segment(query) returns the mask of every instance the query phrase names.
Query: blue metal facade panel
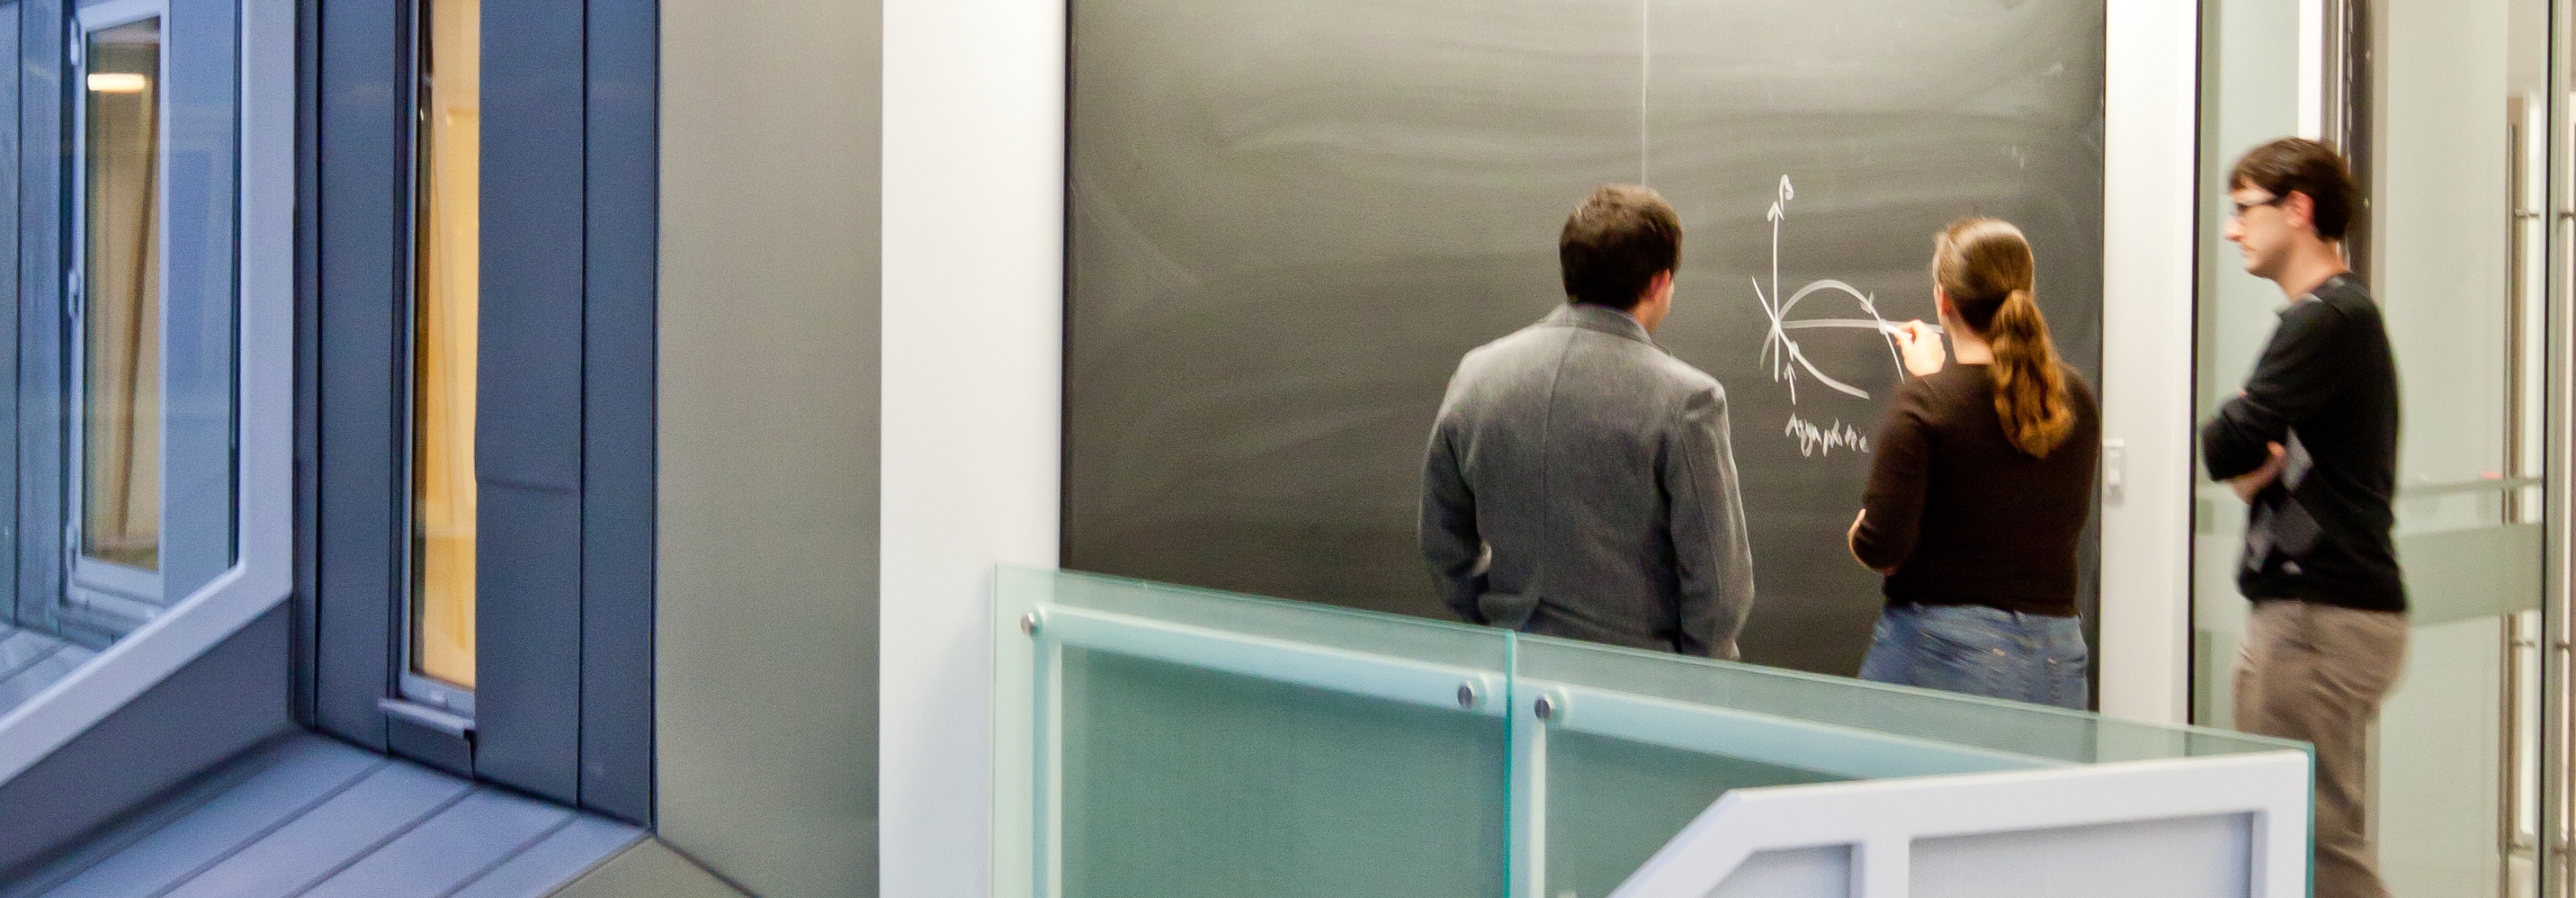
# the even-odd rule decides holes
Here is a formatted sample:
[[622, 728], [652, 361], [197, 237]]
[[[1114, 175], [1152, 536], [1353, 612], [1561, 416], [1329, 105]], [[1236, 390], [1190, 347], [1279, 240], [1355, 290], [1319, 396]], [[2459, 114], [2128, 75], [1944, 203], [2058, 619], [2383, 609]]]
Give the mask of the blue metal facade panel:
[[421, 820], [461, 800], [472, 791], [471, 784], [410, 765], [392, 764], [381, 768], [165, 893], [168, 898], [235, 898], [296, 895], [344, 870], [351, 862], [398, 838]]
[[[483, 12], [481, 324], [476, 437], [478, 499], [476, 775], [641, 823], [652, 816], [653, 423], [658, 7], [629, 0], [547, 0], [486, 6]], [[402, 658], [408, 438], [409, 98], [408, 11], [381, 0], [308, 0], [309, 84], [305, 207], [299, 420], [299, 488], [312, 491], [299, 513], [299, 589], [307, 593], [312, 681], [298, 691], [317, 727], [379, 750], [390, 744], [376, 699], [393, 694]]]
[[320, 206], [319, 148], [321, 115], [320, 0], [298, 0], [297, 45], [303, 64], [298, 66], [296, 96], [295, 314], [296, 318], [293, 427], [293, 546], [292, 711], [295, 721], [308, 726], [317, 725], [319, 666], [315, 625], [319, 615], [318, 588], [320, 464], [320, 264], [318, 213]]
[[30, 700], [46, 688], [67, 677], [96, 655], [95, 651], [80, 646], [64, 644], [54, 651], [0, 680], [0, 715]]
[[50, 629], [56, 620], [62, 577], [62, 455], [65, 439], [61, 375], [65, 365], [63, 304], [65, 189], [63, 104], [70, 100], [63, 79], [67, 20], [62, 0], [24, 0], [19, 4], [18, 129], [22, 151], [18, 159], [19, 244], [17, 406], [17, 600], [20, 622]]
[[641, 833], [632, 827], [443, 775], [300, 732], [283, 737], [236, 758], [64, 854], [61, 859], [0, 884], [0, 898], [127, 898], [158, 895], [222, 895], [226, 898], [288, 898], [478, 896], [485, 898], [536, 898], [550, 893], [636, 840]]
[[480, 356], [476, 450], [480, 488], [477, 577], [477, 774], [570, 804], [579, 801], [581, 677], [584, 198], [585, 17], [583, 0], [525, 0], [483, 9]]
[[304, 894], [299, 898], [440, 898], [533, 845], [574, 818], [573, 810], [515, 796], [498, 790], [479, 790], [413, 827], [400, 838], [371, 853]]
[[404, 355], [398, 345], [406, 279], [402, 241], [409, 232], [403, 195], [408, 161], [408, 59], [395, 48], [407, 46], [402, 4], [373, 0], [319, 0], [319, 46], [307, 52], [320, 71], [316, 229], [317, 316], [304, 326], [317, 332], [317, 508], [311, 524], [316, 530], [316, 725], [378, 751], [385, 748], [385, 725], [375, 702], [391, 693], [397, 658], [400, 553], [410, 534], [401, 499], [408, 487], [403, 461], [408, 452], [400, 424]]
[[653, 715], [655, 552], [655, 409], [658, 212], [658, 5], [650, 0], [593, 0], [589, 10], [586, 200], [586, 302], [583, 545], [582, 806], [636, 823], [653, 820]]
[[642, 838], [638, 830], [593, 817], [582, 817], [548, 836], [545, 840], [501, 864], [449, 898], [518, 898], [551, 893], [559, 884], [566, 884]]
[[20, 868], [292, 727], [286, 710], [287, 612], [274, 608], [0, 787], [0, 882], [17, 881]]
[[[0, 210], [20, 210], [20, 186], [23, 172], [19, 125], [21, 121], [20, 80], [0, 77]], [[0, 492], [0, 509], [11, 510], [11, 514], [0, 514], [0, 549], [0, 583], [2, 589], [17, 583], [18, 555], [14, 549], [20, 532], [13, 519], [18, 504], [18, 442], [13, 439], [0, 439], [0, 476]], [[21, 323], [18, 302], [0, 303], [0, 433], [16, 433], [18, 423], [19, 339]], [[20, 2], [0, 3], [0, 72], [17, 72], [20, 68]], [[17, 214], [0, 214], [0, 259], [18, 259], [21, 222]], [[0, 265], [0, 296], [19, 297], [21, 288], [19, 265]], [[0, 623], [17, 620], [15, 603], [0, 599]]]
[[[40, 876], [24, 894], [58, 898], [128, 898], [156, 893], [218, 863], [388, 763], [385, 759], [319, 739], [292, 739], [242, 763], [262, 768], [236, 786], [202, 798], [202, 803], [144, 832], [114, 834], [128, 846], [148, 840], [151, 844], [147, 850], [114, 851], [72, 872], [49, 887]], [[0, 896], [18, 898], [23, 893], [13, 891]]]

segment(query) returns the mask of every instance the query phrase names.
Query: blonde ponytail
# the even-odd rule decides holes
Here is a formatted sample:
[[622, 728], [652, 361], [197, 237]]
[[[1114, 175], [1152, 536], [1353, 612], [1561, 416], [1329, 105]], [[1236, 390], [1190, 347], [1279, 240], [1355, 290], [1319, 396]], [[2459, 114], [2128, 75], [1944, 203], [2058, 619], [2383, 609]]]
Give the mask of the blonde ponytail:
[[1982, 334], [1995, 356], [1988, 372], [1993, 386], [1995, 408], [2009, 443], [2034, 458], [2044, 458], [2064, 441], [2073, 428], [2074, 415], [2065, 372], [2033, 295], [2035, 265], [2029, 246], [2018, 228], [1991, 217], [1956, 221], [1937, 235], [1932, 273], [1964, 323]]

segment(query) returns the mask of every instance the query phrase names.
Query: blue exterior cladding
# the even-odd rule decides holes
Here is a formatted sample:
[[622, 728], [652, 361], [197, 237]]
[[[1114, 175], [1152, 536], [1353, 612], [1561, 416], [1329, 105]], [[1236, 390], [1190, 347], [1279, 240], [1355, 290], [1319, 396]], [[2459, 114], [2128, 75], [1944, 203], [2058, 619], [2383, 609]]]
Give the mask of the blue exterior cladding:
[[[477, 669], [474, 772], [476, 777], [646, 825], [653, 815], [654, 396], [658, 5], [630, 0], [525, 0], [482, 4], [481, 284], [476, 443], [478, 478]], [[388, 745], [378, 699], [394, 694], [403, 662], [407, 483], [411, 204], [412, 4], [393, 0], [309, 0], [306, 55], [314, 79], [307, 146], [306, 319], [300, 344], [309, 355], [299, 406], [299, 452], [312, 493], [299, 520], [302, 582], [309, 585], [310, 705], [316, 726], [374, 748]]]
[[315, 317], [299, 320], [299, 328], [313, 333], [317, 384], [302, 400], [314, 409], [316, 488], [311, 559], [317, 612], [305, 625], [314, 633], [315, 725], [379, 752], [386, 747], [385, 722], [375, 703], [390, 692], [399, 655], [396, 603], [404, 597], [401, 556], [409, 531], [402, 509], [406, 444], [400, 424], [405, 296], [403, 274], [408, 159], [406, 18], [401, 4], [384, 0], [314, 0], [319, 42], [305, 48], [306, 64], [319, 71], [316, 156], [310, 171], [319, 202], [306, 207], [315, 241]]
[[[17, 384], [21, 325], [18, 302], [0, 303], [0, 434], [15, 434], [18, 420]], [[0, 157], [15, 165], [22, 159], [20, 77], [0, 79]], [[0, 177], [0, 210], [13, 210], [0, 216], [0, 258], [16, 259], [21, 235], [19, 176]], [[20, 72], [21, 2], [0, 3], [0, 72]], [[18, 484], [16, 476], [0, 476], [0, 522], [18, 507]], [[0, 439], [0, 474], [14, 474], [19, 468], [19, 447], [16, 439]], [[0, 265], [0, 296], [18, 297], [21, 286], [19, 264]], [[0, 590], [17, 583], [18, 559], [15, 552], [0, 551]], [[0, 595], [0, 625], [18, 620], [16, 604]], [[0, 546], [16, 541], [16, 526], [0, 526]]]
[[481, 333], [475, 461], [480, 482], [477, 584], [478, 774], [565, 802], [577, 802], [581, 671], [583, 375], [585, 19], [582, 0], [523, 0], [483, 7]]
[[15, 396], [17, 577], [18, 623], [48, 629], [54, 625], [62, 581], [61, 475], [63, 406], [59, 373], [66, 362], [60, 331], [64, 251], [62, 224], [66, 219], [62, 104], [67, 96], [63, 78], [67, 20], [62, 0], [23, 0], [15, 6], [18, 22], [18, 184], [18, 321]]
[[589, 9], [586, 211], [584, 504], [583, 543], [582, 803], [595, 811], [632, 821], [652, 820], [655, 508], [655, 404], [658, 213], [658, 5], [650, 0], [594, 0]]

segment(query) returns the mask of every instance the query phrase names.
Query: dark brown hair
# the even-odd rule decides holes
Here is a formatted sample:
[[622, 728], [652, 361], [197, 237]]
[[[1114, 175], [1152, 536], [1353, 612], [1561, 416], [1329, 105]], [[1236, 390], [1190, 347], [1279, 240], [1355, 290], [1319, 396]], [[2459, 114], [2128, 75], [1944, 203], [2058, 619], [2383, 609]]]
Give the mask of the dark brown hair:
[[1654, 275], [1677, 268], [1682, 231], [1674, 208], [1652, 189], [1633, 185], [1607, 185], [1596, 190], [1568, 217], [1561, 232], [1559, 250], [1563, 285], [1570, 302], [1598, 304], [1624, 310], [1635, 307]]
[[1983, 336], [1995, 355], [1988, 372], [1994, 388], [1994, 404], [2009, 442], [2026, 454], [2043, 459], [2067, 437], [2075, 422], [2064, 369], [2034, 298], [2035, 260], [2023, 233], [2008, 222], [1988, 217], [1957, 220], [1936, 235], [1931, 277], [1947, 295], [1960, 320]]
[[2332, 147], [2316, 141], [2293, 137], [2274, 140], [2248, 151], [2233, 167], [2229, 180], [2230, 190], [2245, 186], [2256, 187], [2282, 199], [2295, 192], [2309, 196], [2313, 206], [2311, 221], [2320, 238], [2338, 241], [2344, 239], [2357, 199], [2357, 192], [2345, 160]]

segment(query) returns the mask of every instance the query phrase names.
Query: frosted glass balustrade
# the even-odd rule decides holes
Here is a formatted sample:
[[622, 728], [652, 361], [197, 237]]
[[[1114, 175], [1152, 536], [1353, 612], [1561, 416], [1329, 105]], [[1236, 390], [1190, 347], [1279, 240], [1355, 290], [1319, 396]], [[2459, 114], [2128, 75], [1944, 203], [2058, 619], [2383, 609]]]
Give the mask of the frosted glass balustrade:
[[[1751, 666], [1528, 636], [1493, 629], [1063, 572], [1001, 569], [995, 594], [995, 896], [1418, 895], [1659, 898], [1668, 894], [1850, 894], [1867, 857], [1887, 870], [1887, 850], [1825, 827], [1758, 846], [1730, 833], [1814, 799], [1923, 810], [1926, 795], [1994, 783], [2076, 795], [2132, 775], [2168, 778], [2158, 818], [2203, 821], [2157, 850], [2197, 844], [2221, 854], [2305, 830], [2305, 755], [2296, 744]], [[1956, 836], [2011, 842], [2019, 816], [2061, 829], [2120, 821], [2118, 802], [2076, 809], [2006, 806], [1985, 822], [1913, 824], [1930, 846]], [[1691, 839], [1743, 842], [1750, 854], [1706, 875], [1684, 862], [1717, 857]], [[2175, 870], [2231, 870], [2257, 878], [2229, 894], [2288, 895], [2261, 889], [2264, 865], [2238, 857]], [[2115, 855], [2132, 839], [2116, 830], [2096, 839]], [[2268, 794], [2271, 820], [2245, 793]]]

